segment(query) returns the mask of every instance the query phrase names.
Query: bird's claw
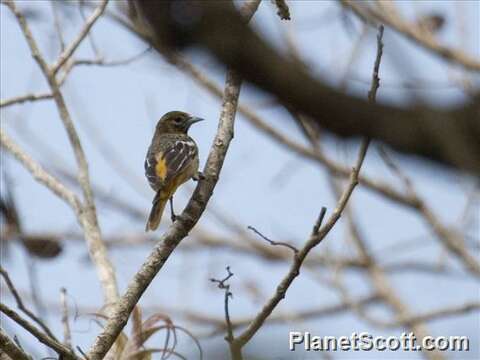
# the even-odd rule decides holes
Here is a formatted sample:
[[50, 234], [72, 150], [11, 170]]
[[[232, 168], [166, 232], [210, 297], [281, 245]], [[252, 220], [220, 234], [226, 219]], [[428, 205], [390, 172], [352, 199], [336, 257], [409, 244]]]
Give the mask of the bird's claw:
[[195, 181], [204, 180], [206, 178], [204, 174], [201, 172], [199, 171], [191, 178]]

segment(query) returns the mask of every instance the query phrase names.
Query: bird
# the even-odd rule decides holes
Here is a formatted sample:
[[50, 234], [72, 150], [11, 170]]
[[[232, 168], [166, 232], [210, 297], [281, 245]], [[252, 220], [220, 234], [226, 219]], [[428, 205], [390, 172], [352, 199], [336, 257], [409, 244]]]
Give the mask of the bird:
[[190, 179], [198, 180], [204, 176], [198, 171], [199, 163], [198, 147], [196, 143], [188, 134], [190, 126], [205, 119], [194, 116], [182, 111], [170, 111], [163, 115], [157, 123], [154, 134], [146, 155], [144, 165], [145, 171], [145, 175], [151, 187], [156, 193], [152, 203], [152, 207], [146, 225], [145, 231], [153, 231], [158, 228], [166, 204], [170, 199], [172, 221], [175, 221], [176, 217], [173, 211], [173, 195], [178, 187]]

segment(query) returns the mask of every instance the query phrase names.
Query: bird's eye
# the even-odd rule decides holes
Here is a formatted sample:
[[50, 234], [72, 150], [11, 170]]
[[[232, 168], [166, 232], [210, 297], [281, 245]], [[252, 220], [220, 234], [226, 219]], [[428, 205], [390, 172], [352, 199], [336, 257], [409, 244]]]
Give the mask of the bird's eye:
[[177, 123], [181, 123], [182, 119], [183, 118], [178, 117], [177, 118], [176, 117], [174, 121]]

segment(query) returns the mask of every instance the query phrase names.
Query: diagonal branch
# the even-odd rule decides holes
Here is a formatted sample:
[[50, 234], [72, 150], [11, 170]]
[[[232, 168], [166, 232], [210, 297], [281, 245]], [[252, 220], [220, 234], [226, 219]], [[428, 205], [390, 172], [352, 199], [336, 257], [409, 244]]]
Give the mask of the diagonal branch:
[[35, 337], [42, 343], [46, 345], [52, 349], [60, 355], [63, 355], [64, 359], [73, 360], [80, 360], [72, 351], [62, 344], [45, 334], [20, 316], [13, 310], [4, 304], [0, 302], [0, 312], [4, 313], [7, 316]]
[[[0, 348], [8, 355], [7, 359], [24, 360], [31, 360], [32, 358], [27, 354], [6, 334], [2, 328], [0, 328]], [[0, 357], [2, 359], [4, 357]]]
[[34, 314], [24, 305], [22, 300], [10, 278], [7, 272], [4, 268], [0, 266], [0, 274], [4, 279], [17, 304], [17, 307], [21, 310], [41, 327], [47, 335], [51, 337], [52, 339], [57, 340], [56, 338], [47, 326], [43, 322], [41, 319]]
[[339, 200], [335, 209], [323, 227], [319, 227], [325, 213], [325, 207], [321, 212], [310, 238], [294, 257], [294, 260], [289, 271], [278, 286], [276, 291], [249, 325], [246, 330], [233, 341], [232, 345], [241, 349], [256, 333], [273, 311], [278, 304], [285, 296], [288, 289], [300, 272], [300, 269], [309, 252], [325, 238], [336, 223], [340, 217], [354, 189], [358, 183], [358, 175], [368, 148], [369, 141], [365, 140], [361, 146], [356, 163], [351, 173], [350, 179], [348, 184]]
[[480, 264], [476, 258], [470, 252], [467, 248], [464, 239], [458, 230], [447, 227], [440, 221], [433, 211], [415, 189], [409, 177], [405, 175], [385, 150], [381, 146], [378, 151], [386, 164], [392, 171], [404, 184], [410, 197], [418, 204], [417, 208], [424, 220], [430, 227], [442, 245], [460, 261], [466, 270], [470, 271], [476, 277], [480, 277]]
[[11, 153], [32, 175], [36, 180], [44, 185], [73, 208], [72, 209], [78, 214], [82, 206], [80, 201], [75, 194], [56, 178], [44, 169], [32, 158], [26, 153], [5, 133], [3, 129], [0, 129], [0, 140], [1, 146]]
[[34, 93], [30, 94], [19, 96], [4, 100], [0, 100], [0, 108], [18, 104], [21, 104], [27, 102], [32, 102], [42, 100], [51, 99], [52, 95], [48, 93], [46, 93], [32, 94]]

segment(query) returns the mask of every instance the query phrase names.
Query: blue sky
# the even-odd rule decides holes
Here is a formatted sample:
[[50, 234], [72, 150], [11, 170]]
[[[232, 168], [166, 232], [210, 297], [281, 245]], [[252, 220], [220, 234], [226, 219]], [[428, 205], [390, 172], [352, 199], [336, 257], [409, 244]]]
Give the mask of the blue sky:
[[[130, 65], [110, 68], [87, 66], [75, 68], [62, 89], [88, 157], [92, 182], [108, 192], [147, 212], [153, 195], [143, 175], [143, 160], [156, 122], [163, 113], [175, 109], [187, 111], [208, 120], [191, 128], [191, 135], [197, 140], [203, 165], [216, 130], [221, 103], [152, 51]], [[256, 130], [239, 114], [236, 121], [235, 135], [210, 206], [231, 217], [243, 227], [253, 225], [272, 238], [286, 239], [300, 246], [309, 232], [322, 205], [331, 211], [335, 205], [324, 169], [284, 149]], [[192, 309], [222, 317], [223, 295], [208, 282], [209, 277], [223, 277], [225, 265], [230, 265], [235, 275], [231, 281], [234, 297], [231, 306], [233, 317], [253, 316], [287, 270], [287, 266], [214, 250], [181, 251], [182, 244], [143, 296], [141, 305]], [[279, 21], [271, 2], [263, 1], [252, 24], [279, 49], [285, 51], [284, 30], [290, 29], [305, 60], [316, 75], [337, 86], [340, 81], [353, 43], [359, 35], [360, 24], [354, 20], [354, 30], [347, 31], [336, 3], [327, 1], [291, 1], [292, 23]], [[439, 106], [446, 106], [464, 101], [463, 93], [451, 83], [450, 77], [459, 71], [386, 28], [384, 37], [385, 53], [381, 66], [378, 101], [404, 104], [413, 100], [423, 100]], [[416, 213], [385, 200], [359, 187], [351, 199], [351, 205], [372, 249], [383, 262], [392, 259], [415, 259], [435, 264], [443, 254], [430, 230]], [[1, 109], [1, 126], [36, 159], [50, 169], [60, 167], [75, 171], [74, 157], [52, 101], [44, 101]], [[42, 297], [46, 303], [58, 304], [60, 287], [67, 287], [72, 303], [93, 309], [101, 307], [101, 290], [83, 243], [71, 240], [61, 256], [52, 261], [36, 261], [36, 273]], [[2, 162], [14, 180], [14, 192], [26, 231], [79, 231], [71, 210], [37, 182], [2, 150]], [[402, 168], [413, 180], [417, 190], [446, 224], [455, 224], [465, 205], [473, 180], [417, 160], [395, 154]], [[430, 276], [407, 272], [388, 277], [392, 285], [415, 313], [479, 299], [479, 285], [470, 276], [452, 277]], [[46, 91], [48, 87], [31, 57], [18, 26], [5, 6], [0, 6], [1, 98]], [[296, 324], [288, 323], [266, 327], [257, 334], [245, 350], [265, 358], [314, 359], [313, 355], [302, 352], [291, 354], [286, 351], [288, 330], [300, 328], [327, 335], [347, 335], [354, 331], [369, 331], [375, 334], [399, 335], [402, 329], [377, 329], [348, 312], [340, 316]], [[479, 56], [480, 33], [479, 28], [480, 8], [477, 2], [429, 1], [403, 1], [397, 4], [406, 17], [437, 11], [446, 17], [446, 25], [438, 38], [452, 46], [464, 46], [470, 54]], [[303, 271], [277, 310], [288, 312], [338, 301], [338, 294], [317, 280], [316, 275], [329, 276], [325, 269], [318, 269], [319, 274]], [[125, 59], [144, 50], [146, 45], [107, 19], [101, 19], [93, 28], [94, 40], [106, 60]], [[453, 358], [479, 358], [479, 312], [428, 323], [432, 335], [470, 335], [472, 350], [467, 354], [448, 354]], [[266, 121], [299, 141], [305, 142], [286, 112], [279, 107], [264, 105], [270, 98], [246, 83], [242, 88], [241, 101], [252, 106]], [[30, 25], [46, 59], [53, 61], [59, 50], [48, 3], [42, 1], [18, 1], [19, 9], [33, 8], [40, 16]], [[366, 98], [375, 54], [375, 30], [369, 30], [351, 71], [350, 92]], [[122, 291], [149, 251], [150, 245], [111, 250], [110, 255], [116, 267], [119, 284]], [[143, 232], [144, 223], [132, 220], [98, 203], [99, 221], [104, 235]], [[26, 265], [28, 257], [20, 247], [14, 245], [1, 260], [19, 289], [29, 292]], [[344, 222], [340, 221], [325, 241], [313, 251], [319, 255], [329, 250], [353, 256]], [[356, 141], [344, 142], [329, 136], [324, 139], [327, 153], [344, 164], [353, 164], [358, 147]], [[225, 70], [203, 52], [191, 49], [186, 56], [219, 84], [223, 84]], [[373, 145], [369, 151], [362, 172], [400, 186], [400, 182], [389, 173]], [[73, 323], [74, 342], [87, 350], [98, 329], [83, 316]], [[78, 9], [72, 8], [61, 16], [67, 42], [72, 40], [81, 25]], [[420, 358], [418, 354], [382, 353], [337, 353], [334, 358]], [[353, 274], [345, 280], [352, 294], [364, 294], [370, 289], [365, 277]], [[214, 233], [232, 236], [231, 232], [207, 213], [198, 225]], [[223, 337], [204, 341], [204, 348], [212, 359], [226, 349]], [[399, 82], [419, 80], [431, 85], [427, 90], [412, 91], [399, 88]], [[185, 204], [192, 190], [191, 184], [182, 188], [174, 203], [178, 212]], [[397, 253], [387, 249], [392, 245], [417, 237], [418, 245]], [[256, 283], [263, 300], [256, 303], [245, 289], [250, 282]], [[92, 48], [85, 40], [76, 54], [76, 58], [93, 58]], [[115, 150], [117, 159], [129, 172], [119, 171], [106, 154], [106, 146]], [[59, 314], [49, 314], [48, 321], [54, 332], [61, 334]], [[25, 347], [44, 354], [43, 347], [24, 335]], [[471, 233], [479, 241], [478, 216]], [[389, 316], [382, 308], [373, 308], [375, 316]], [[459, 42], [459, 27], [465, 25], [465, 35]], [[196, 332], [196, 326], [181, 320], [181, 324]], [[181, 343], [186, 354], [191, 350], [191, 343]], [[448, 258], [447, 263], [460, 270], [457, 261]], [[8, 331], [20, 331], [10, 321]], [[12, 305], [10, 296], [1, 299]], [[115, 2], [108, 7], [115, 11]], [[478, 215], [478, 194], [475, 211]], [[196, 241], [193, 236], [184, 242]]]

